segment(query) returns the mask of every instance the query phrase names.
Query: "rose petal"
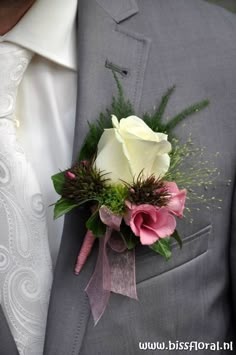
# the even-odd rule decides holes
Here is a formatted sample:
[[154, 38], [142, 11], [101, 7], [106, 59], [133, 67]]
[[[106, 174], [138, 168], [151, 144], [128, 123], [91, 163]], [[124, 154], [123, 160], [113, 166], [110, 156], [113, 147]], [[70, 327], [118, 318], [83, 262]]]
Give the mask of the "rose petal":
[[137, 138], [157, 140], [155, 138], [155, 132], [151, 130], [151, 129], [143, 120], [136, 116], [129, 116], [126, 118], [124, 118], [120, 120], [119, 128], [120, 130], [121, 135], [125, 135], [124, 136], [131, 134], [135, 137]]
[[140, 229], [143, 222], [143, 216], [141, 214], [137, 214], [131, 219], [130, 224], [130, 226], [132, 230], [136, 236], [139, 236], [140, 232]]
[[176, 183], [175, 182], [171, 182], [167, 181], [169, 182], [165, 182], [165, 186], [168, 190], [169, 193], [179, 193], [180, 190], [179, 189]]
[[[168, 154], [164, 154], [164, 152], [169, 152], [170, 147], [170, 143], [166, 141], [159, 142], [159, 143], [146, 140], [137, 139], [135, 140], [131, 140], [126, 139], [123, 144], [124, 154], [128, 155], [129, 159], [130, 168], [131, 168], [132, 175], [136, 177], [142, 172], [145, 177], [148, 177], [153, 174], [158, 177], [163, 175], [169, 170], [170, 159]], [[128, 154], [124, 151], [127, 150]], [[142, 159], [139, 158], [142, 157]]]
[[183, 215], [183, 213], [185, 206], [186, 197], [187, 193], [186, 189], [180, 190], [178, 188], [177, 184], [174, 182], [166, 182], [165, 185], [167, 189], [171, 196], [168, 203], [168, 208], [172, 213], [181, 218]]
[[[157, 233], [160, 238], [164, 238], [168, 237], [173, 234], [176, 228], [176, 221], [174, 216], [169, 213], [167, 209], [163, 208], [163, 211], [158, 213], [158, 222]], [[162, 210], [161, 208], [160, 212]]]
[[144, 245], [148, 245], [152, 244], [161, 238], [169, 237], [174, 231], [176, 227], [176, 221], [174, 216], [170, 213], [168, 209], [164, 207], [160, 208], [146, 204], [136, 206], [132, 206], [130, 212], [130, 219], [129, 221], [131, 230], [133, 231], [135, 235], [140, 237], [140, 242]]
[[142, 245], [150, 245], [156, 242], [159, 238], [155, 231], [151, 229], [146, 226], [143, 226], [140, 231], [140, 241]]
[[152, 174], [158, 178], [160, 178], [164, 176], [167, 172], [169, 168], [170, 164], [170, 157], [168, 154], [165, 154], [161, 155], [157, 155], [155, 161], [154, 159], [153, 164], [150, 170], [150, 175]]
[[172, 213], [181, 218], [183, 216], [183, 212], [185, 207], [186, 196], [187, 192], [184, 188], [184, 190], [182, 190], [177, 194], [170, 199], [168, 204], [168, 208]]
[[130, 116], [119, 121], [115, 115], [112, 116], [112, 121], [114, 128], [105, 130], [99, 142], [97, 158], [95, 162], [96, 166], [100, 169], [110, 173], [110, 178], [117, 183], [119, 179], [124, 180], [129, 183], [142, 172], [145, 178], [153, 174], [157, 177], [163, 177], [168, 170], [170, 165], [170, 159], [168, 154], [171, 150], [171, 144], [167, 141], [168, 136], [165, 134], [152, 131], [144, 121], [135, 116]]
[[130, 172], [129, 166], [127, 162], [127, 158], [125, 156], [120, 142], [116, 139], [115, 130], [113, 129], [107, 129], [103, 133], [98, 145], [98, 154], [95, 163], [96, 168], [108, 173], [109, 173], [108, 177], [113, 180], [111, 181], [118, 182], [121, 178], [125, 181], [132, 181], [132, 176]]

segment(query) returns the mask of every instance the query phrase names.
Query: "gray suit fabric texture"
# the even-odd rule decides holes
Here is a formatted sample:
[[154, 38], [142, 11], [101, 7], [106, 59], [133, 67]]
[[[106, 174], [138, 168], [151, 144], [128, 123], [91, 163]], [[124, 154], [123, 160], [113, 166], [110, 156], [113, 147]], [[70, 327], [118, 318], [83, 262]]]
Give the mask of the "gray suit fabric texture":
[[[104, 65], [108, 61], [123, 69], [120, 76], [126, 97], [130, 99], [139, 115], [153, 109], [166, 89], [176, 83], [177, 89], [168, 106], [166, 120], [192, 103], [205, 98], [210, 98], [210, 106], [198, 114], [189, 118], [174, 131], [182, 143], [191, 135], [195, 147], [205, 147], [204, 159], [211, 162], [216, 152], [220, 153], [215, 161], [220, 173], [211, 188], [204, 192], [207, 198], [222, 199], [221, 208], [206, 208], [200, 204], [192, 211], [193, 223], [187, 217], [178, 222], [178, 230], [183, 239], [182, 251], [174, 244], [172, 258], [169, 263], [146, 247], [136, 249], [136, 271], [138, 302], [112, 293], [107, 309], [95, 328], [87, 296], [84, 290], [94, 269], [97, 253], [97, 244], [79, 276], [73, 274], [74, 265], [85, 233], [85, 215], [89, 211], [76, 210], [66, 217], [62, 240], [56, 268], [49, 309], [44, 355], [134, 355], [144, 353], [139, 348], [139, 342], [162, 342], [175, 341], [222, 342], [232, 340], [236, 332], [234, 317], [236, 302], [236, 220], [233, 195], [236, 163], [236, 19], [234, 15], [219, 7], [197, 0], [79, 0], [78, 5], [78, 59], [79, 63], [77, 119], [74, 144], [75, 159], [88, 129], [87, 121], [94, 122], [101, 111], [111, 104], [112, 96], [117, 93], [111, 70]], [[182, 354], [180, 350], [146, 350], [146, 354]], [[197, 354], [212, 354], [211, 350], [199, 350]], [[1, 349], [1, 355], [8, 355], [12, 353]], [[221, 350], [219, 354], [233, 353]]]

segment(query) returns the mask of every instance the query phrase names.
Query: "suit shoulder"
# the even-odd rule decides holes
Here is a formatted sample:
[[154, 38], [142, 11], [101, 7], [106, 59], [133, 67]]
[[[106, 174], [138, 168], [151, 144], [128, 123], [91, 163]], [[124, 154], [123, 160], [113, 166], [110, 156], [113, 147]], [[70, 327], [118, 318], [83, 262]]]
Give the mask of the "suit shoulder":
[[210, 3], [205, 0], [179, 0], [182, 4], [182, 6], [186, 7], [188, 6], [191, 12], [191, 8], [199, 18], [200, 22], [202, 20], [207, 22], [212, 26], [216, 28], [222, 28], [229, 29], [233, 31], [236, 31], [236, 15], [223, 7], [216, 4]]
[[[225, 9], [217, 5], [209, 3], [204, 0], [180, 0], [176, 1], [172, 0], [138, 0], [138, 4], [140, 11], [141, 22], [147, 22], [151, 32], [152, 30], [159, 37], [164, 37], [180, 35], [182, 39], [186, 38], [194, 40], [198, 38], [206, 41], [212, 39], [222, 40], [222, 46], [228, 46], [232, 48], [236, 48], [235, 38], [236, 34], [236, 15]], [[165, 35], [162, 33], [164, 28]]]

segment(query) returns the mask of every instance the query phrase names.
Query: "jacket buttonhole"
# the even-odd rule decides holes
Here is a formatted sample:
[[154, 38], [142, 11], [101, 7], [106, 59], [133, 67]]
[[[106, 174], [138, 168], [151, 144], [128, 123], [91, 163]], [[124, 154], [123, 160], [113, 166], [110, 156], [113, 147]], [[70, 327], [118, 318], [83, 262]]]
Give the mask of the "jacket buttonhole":
[[112, 62], [107, 59], [106, 58], [105, 65], [106, 68], [111, 70], [119, 74], [123, 77], [128, 77], [130, 73], [129, 69], [127, 68], [122, 67]]

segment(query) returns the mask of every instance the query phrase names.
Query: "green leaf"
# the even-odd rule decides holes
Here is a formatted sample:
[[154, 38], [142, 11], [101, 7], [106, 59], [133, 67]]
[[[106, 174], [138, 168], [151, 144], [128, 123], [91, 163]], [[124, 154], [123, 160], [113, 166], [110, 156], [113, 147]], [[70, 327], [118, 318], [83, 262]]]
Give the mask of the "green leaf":
[[161, 255], [164, 256], [167, 261], [171, 258], [171, 251], [170, 242], [170, 238], [164, 238], [160, 239], [155, 243], [149, 246], [152, 250]]
[[182, 248], [182, 243], [183, 245], [182, 240], [177, 230], [175, 230], [173, 234], [170, 236], [175, 239], [179, 245], [180, 248]]
[[95, 237], [100, 237], [104, 236], [104, 235], [106, 231], [106, 225], [103, 224], [100, 218], [99, 214], [99, 210], [96, 210], [90, 217], [87, 221], [86, 224], [86, 228], [92, 231]]
[[74, 202], [64, 198], [62, 198], [56, 202], [54, 209], [54, 219], [56, 219], [67, 213], [76, 207], [78, 207], [78, 204], [75, 204]]
[[137, 244], [138, 244], [139, 240], [133, 233], [129, 226], [128, 226], [123, 222], [122, 222], [120, 230], [120, 234], [126, 245], [128, 250], [130, 250], [134, 249]]
[[57, 193], [60, 195], [62, 194], [62, 190], [65, 182], [65, 178], [64, 173], [66, 172], [62, 171], [64, 172], [60, 172], [52, 176], [51, 178], [53, 182], [54, 187]]

